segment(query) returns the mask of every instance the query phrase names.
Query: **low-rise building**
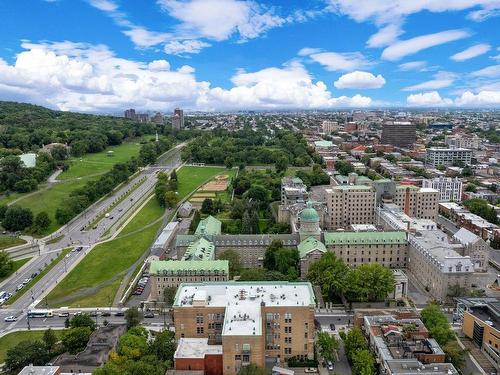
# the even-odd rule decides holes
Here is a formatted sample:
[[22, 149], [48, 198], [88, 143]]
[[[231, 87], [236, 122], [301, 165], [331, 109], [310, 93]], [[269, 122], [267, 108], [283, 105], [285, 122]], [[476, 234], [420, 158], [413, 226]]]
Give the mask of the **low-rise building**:
[[445, 362], [445, 354], [435, 339], [429, 337], [429, 332], [421, 320], [416, 318], [400, 318], [388, 315], [364, 316], [364, 326], [370, 345], [378, 359], [380, 374], [388, 375], [415, 374], [436, 374], [445, 375], [458, 374], [453, 365]]
[[310, 283], [302, 282], [222, 282], [217, 283], [205, 283], [183, 284], [178, 288], [173, 308], [176, 338], [201, 339], [208, 338], [207, 345], [222, 345], [222, 374], [236, 375], [242, 367], [250, 364], [265, 367], [266, 360], [282, 361], [292, 357], [311, 360], [314, 356], [314, 315], [315, 303], [314, 294]]
[[458, 242], [463, 246], [462, 250], [460, 252], [461, 255], [470, 257], [472, 262], [474, 265], [474, 270], [478, 272], [486, 272], [488, 265], [490, 250], [490, 246], [480, 237], [471, 232], [465, 228], [461, 228], [460, 230], [453, 235], [453, 239]]
[[439, 202], [448, 202], [450, 201], [459, 202], [462, 200], [463, 184], [461, 180], [457, 177], [454, 178], [441, 176], [437, 178], [431, 179], [424, 179], [422, 182], [422, 187], [435, 189], [439, 191]]
[[456, 162], [460, 162], [466, 165], [471, 165], [472, 155], [472, 150], [463, 148], [428, 148], [426, 154], [426, 166], [431, 167], [436, 167], [441, 165], [446, 166], [452, 165]]

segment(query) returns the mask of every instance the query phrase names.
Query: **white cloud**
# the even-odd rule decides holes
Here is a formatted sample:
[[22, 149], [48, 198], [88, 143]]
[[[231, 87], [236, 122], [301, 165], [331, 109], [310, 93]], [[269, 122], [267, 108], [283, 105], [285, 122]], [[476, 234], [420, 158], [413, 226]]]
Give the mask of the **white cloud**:
[[475, 71], [471, 73], [471, 76], [476, 77], [487, 77], [491, 78], [498, 77], [500, 76], [500, 64], [496, 65], [494, 65], [486, 67], [482, 69]]
[[373, 89], [380, 88], [384, 86], [386, 82], [383, 76], [379, 74], [376, 76], [371, 73], [362, 71], [355, 71], [350, 73], [342, 75], [338, 80], [334, 82], [334, 86], [339, 89], [351, 88], [352, 89]]
[[470, 35], [467, 31], [458, 29], [459, 30], [451, 30], [430, 34], [424, 35], [401, 41], [396, 42], [388, 47], [384, 49], [381, 57], [386, 60], [392, 60], [390, 61], [398, 60], [405, 56], [414, 54], [422, 50], [449, 42], [459, 40], [467, 37]]
[[324, 66], [327, 71], [347, 71], [365, 67], [372, 64], [359, 52], [340, 53], [336, 52], [321, 52], [321, 50], [313, 48], [304, 48], [299, 51], [299, 55], [304, 56], [308, 55], [312, 60]]
[[197, 81], [194, 67], [185, 65], [174, 71], [166, 60], [156, 60], [149, 63], [124, 59], [116, 56], [107, 46], [72, 42], [48, 43], [26, 43], [22, 45], [25, 50], [17, 55], [15, 63], [11, 65], [0, 59], [0, 99], [25, 101], [65, 110], [96, 112], [116, 112], [131, 106], [141, 110], [169, 110], [177, 106], [192, 109], [206, 110], [245, 109], [287, 109], [349, 107], [361, 107], [373, 104], [372, 98], [360, 95], [333, 97], [323, 82], [314, 80], [301, 63], [293, 62], [283, 67], [266, 68], [255, 72], [240, 71], [232, 77], [233, 87], [228, 89], [218, 87], [212, 88], [209, 82]]
[[122, 31], [124, 34], [130, 37], [131, 41], [139, 48], [146, 48], [154, 46], [165, 42], [172, 38], [172, 34], [150, 31], [142, 27], [134, 27], [130, 29]]
[[489, 18], [498, 16], [500, 13], [500, 9], [497, 9], [494, 7], [499, 5], [492, 4], [492, 7], [488, 7], [484, 9], [480, 9], [475, 11], [470, 12], [467, 17], [468, 18], [473, 21], [477, 22], [481, 22]]
[[245, 39], [249, 39], [254, 38], [264, 33], [270, 29], [281, 26], [286, 22], [286, 20], [274, 14], [273, 10], [268, 9], [252, 1], [230, 0], [191, 0], [187, 1], [169, 0], [158, 0], [158, 2], [168, 14], [182, 22], [178, 27], [179, 32], [191, 35], [195, 38], [203, 37], [219, 41], [228, 39], [234, 34], [239, 34], [240, 38]]
[[453, 84], [457, 77], [457, 75], [453, 73], [447, 72], [439, 72], [435, 74], [433, 79], [425, 82], [404, 88], [403, 87], [403, 91], [409, 91], [430, 90], [434, 90], [442, 88], [448, 87]]
[[168, 61], [161, 59], [163, 60], [155, 60], [149, 63], [148, 66], [149, 70], [154, 71], [166, 71], [170, 70], [170, 65]]
[[455, 99], [456, 105], [464, 107], [481, 107], [496, 106], [500, 105], [500, 91], [481, 91], [476, 94], [469, 91], [466, 91], [459, 97]]
[[374, 34], [369, 38], [367, 42], [367, 46], [371, 48], [378, 48], [387, 46], [395, 42], [398, 38], [403, 32], [398, 24], [390, 24], [378, 30], [378, 32]]
[[483, 44], [485, 43], [481, 44], [478, 44], [470, 47], [466, 49], [451, 56], [450, 58], [455, 61], [460, 62], [479, 56], [487, 52], [492, 48], [489, 44]]
[[424, 0], [395, 0], [391, 1], [383, 0], [330, 0], [330, 5], [332, 10], [349, 16], [358, 22], [372, 21], [379, 25], [391, 23], [405, 18], [406, 16], [424, 11], [437, 13], [449, 11], [457, 11], [469, 9], [475, 7], [481, 7], [484, 13], [493, 11], [500, 8], [500, 3], [495, 0]]
[[401, 64], [398, 66], [399, 70], [403, 71], [420, 70], [424, 69], [425, 68], [427, 64], [426, 61], [411, 61], [413, 62], [409, 62]]
[[407, 97], [407, 103], [409, 106], [428, 107], [435, 107], [450, 106], [454, 103], [451, 99], [447, 98], [442, 98], [436, 90], [431, 92], [421, 93], [416, 94], [412, 94]]
[[102, 11], [109, 12], [117, 11], [118, 7], [113, 1], [109, 0], [89, 0], [89, 3], [94, 7]]
[[200, 52], [204, 48], [209, 47], [212, 45], [203, 41], [195, 40], [185, 40], [183, 41], [172, 41], [167, 43], [164, 47], [164, 51], [168, 54], [177, 55], [192, 54], [196, 54]]

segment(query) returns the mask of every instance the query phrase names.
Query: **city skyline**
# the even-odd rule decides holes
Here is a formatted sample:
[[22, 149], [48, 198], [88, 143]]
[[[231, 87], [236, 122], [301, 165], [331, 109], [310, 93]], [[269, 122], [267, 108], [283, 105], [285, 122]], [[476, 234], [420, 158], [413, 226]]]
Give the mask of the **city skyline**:
[[449, 1], [445, 3], [438, 1], [377, 1], [319, 0], [307, 2], [294, 1], [192, 0], [187, 1], [161, 0], [136, 3], [114, 0], [38, 0], [3, 3], [0, 8], [4, 21], [4, 31], [0, 37], [0, 99], [33, 103], [56, 109], [98, 113], [116, 113], [132, 107], [140, 111], [172, 111], [178, 106], [188, 111], [285, 110], [402, 107], [415, 108], [497, 108], [500, 104], [500, 44], [498, 40], [500, 4], [484, 0]]

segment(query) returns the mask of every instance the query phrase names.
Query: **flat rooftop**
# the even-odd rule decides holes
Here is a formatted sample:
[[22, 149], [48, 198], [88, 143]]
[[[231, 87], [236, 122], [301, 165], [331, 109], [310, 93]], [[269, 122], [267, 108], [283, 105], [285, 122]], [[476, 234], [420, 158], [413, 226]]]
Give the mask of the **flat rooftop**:
[[459, 373], [452, 364], [448, 363], [443, 363], [423, 364], [415, 359], [410, 359], [408, 360], [390, 360], [386, 362], [386, 363], [390, 370], [393, 375], [458, 375]]
[[222, 345], [208, 345], [208, 338], [180, 338], [174, 357], [175, 359], [182, 358], [190, 359], [199, 358], [203, 358], [207, 355], [222, 355]]
[[311, 284], [307, 282], [241, 282], [229, 281], [227, 282], [181, 284], [178, 289], [173, 306], [178, 308], [201, 307], [225, 307], [225, 317], [222, 334], [238, 336], [262, 335], [262, 326], [261, 305], [280, 307], [307, 307], [316, 305]]

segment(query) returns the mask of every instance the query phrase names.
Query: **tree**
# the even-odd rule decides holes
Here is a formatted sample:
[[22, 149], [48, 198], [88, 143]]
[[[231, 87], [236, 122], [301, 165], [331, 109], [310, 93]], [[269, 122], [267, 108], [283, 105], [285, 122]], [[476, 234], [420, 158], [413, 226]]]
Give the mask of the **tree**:
[[207, 198], [203, 200], [201, 210], [202, 213], [210, 215], [212, 214], [214, 209], [213, 204], [213, 200], [209, 198]]
[[282, 248], [283, 244], [281, 240], [273, 240], [269, 246], [267, 248], [264, 257], [263, 265], [266, 269], [271, 270], [275, 270], [276, 268], [276, 262], [275, 257], [278, 250]]
[[194, 233], [198, 225], [201, 220], [201, 216], [199, 211], [197, 210], [194, 211], [193, 217], [190, 224], [190, 228], [189, 229], [191, 233]]
[[6, 355], [5, 366], [7, 370], [17, 373], [24, 367], [30, 364], [37, 366], [45, 365], [50, 358], [50, 356], [47, 351], [44, 343], [38, 340], [35, 341], [31, 340], [26, 341], [22, 341], [14, 347], [8, 350]]
[[128, 309], [125, 313], [125, 319], [127, 323], [127, 329], [130, 329], [138, 325], [142, 319], [142, 313], [136, 308], [138, 307], [133, 307]]
[[375, 375], [375, 361], [371, 352], [367, 349], [362, 349], [355, 352], [352, 357], [352, 375]]
[[177, 174], [175, 169], [174, 168], [170, 174], [170, 180], [174, 180], [178, 181], [178, 179]]
[[43, 339], [43, 341], [45, 345], [46, 350], [50, 353], [51, 353], [54, 347], [54, 346], [57, 342], [57, 337], [53, 330], [50, 328], [44, 332]]
[[167, 329], [157, 334], [154, 339], [149, 345], [149, 353], [153, 354], [158, 358], [163, 361], [173, 361], [173, 357], [176, 350], [176, 346], [175, 334], [171, 331]]
[[171, 208], [175, 207], [179, 200], [178, 195], [175, 191], [167, 191], [165, 194], [165, 199], [164, 199], [166, 207], [171, 209]]
[[14, 264], [10, 257], [8, 253], [4, 251], [0, 251], [0, 278], [1, 278], [8, 275], [12, 272]]
[[257, 211], [253, 205], [249, 205], [249, 206], [245, 211], [242, 218], [242, 233], [247, 234], [257, 234], [260, 232], [259, 223], [259, 219]]
[[65, 350], [71, 354], [75, 354], [82, 351], [86, 346], [92, 332], [88, 326], [83, 327], [70, 328], [69, 330], [65, 330], [62, 335], [62, 344]]
[[326, 332], [320, 332], [318, 335], [317, 342], [319, 349], [321, 355], [325, 360], [334, 362], [336, 358], [335, 354], [339, 347], [339, 343], [335, 337], [335, 336], [331, 335]]
[[285, 156], [281, 156], [276, 160], [275, 165], [276, 172], [280, 173], [284, 173], [287, 170], [288, 166], [288, 158]]
[[5, 218], [5, 214], [8, 208], [8, 206], [6, 205], [0, 205], [0, 221], [1, 221]]
[[143, 335], [139, 332], [133, 331], [137, 328], [145, 329], [142, 327], [134, 327], [128, 332], [120, 338], [117, 350], [118, 354], [132, 360], [137, 360], [146, 354], [148, 350], [147, 337]]
[[95, 322], [89, 314], [83, 313], [84, 314], [80, 314], [73, 316], [70, 321], [70, 327], [73, 328], [88, 327], [91, 331], [95, 330], [96, 326]]
[[265, 370], [258, 366], [252, 363], [250, 365], [241, 367], [240, 372], [239, 370], [238, 375], [264, 375], [266, 374]]
[[242, 266], [240, 256], [235, 250], [229, 249], [221, 253], [218, 257], [218, 259], [223, 260], [228, 260], [229, 264], [229, 276], [232, 278], [240, 273]]
[[47, 213], [48, 212], [42, 211], [37, 214], [35, 218], [34, 224], [37, 229], [41, 232], [42, 232], [50, 227], [51, 221]]
[[230, 156], [226, 157], [224, 161], [224, 165], [225, 165], [227, 169], [231, 169], [234, 165], [234, 158]]
[[430, 335], [440, 344], [438, 345], [444, 346], [450, 341], [454, 339], [454, 334], [446, 317], [437, 304], [430, 304], [421, 311], [421, 317], [423, 322], [429, 331]]
[[465, 191], [468, 192], [477, 192], [477, 187], [476, 185], [472, 183], [468, 183], [466, 186]]
[[335, 170], [339, 172], [338, 173], [342, 175], [347, 176], [349, 173], [354, 172], [354, 168], [351, 163], [348, 162], [343, 160], [339, 160], [335, 162]]
[[256, 202], [259, 203], [267, 203], [269, 199], [269, 190], [268, 190], [262, 186], [258, 185], [253, 185], [246, 191], [245, 196], [247, 199], [251, 199]]
[[468, 177], [473, 176], [473, 171], [471, 167], [469, 166], [465, 166], [462, 170], [462, 177]]
[[352, 363], [354, 354], [359, 350], [366, 349], [367, 345], [361, 329], [357, 327], [354, 327], [347, 333], [344, 341], [344, 345], [346, 356]]
[[362, 301], [378, 301], [386, 299], [388, 294], [393, 291], [395, 282], [393, 272], [388, 268], [384, 267], [378, 263], [372, 263], [368, 264], [364, 264], [350, 271], [349, 278], [349, 292], [351, 299]]
[[448, 343], [443, 347], [443, 351], [445, 352], [446, 356], [446, 361], [451, 363], [458, 369], [464, 369], [466, 362], [466, 350], [461, 349], [457, 341], [453, 340]]
[[341, 259], [337, 258], [335, 254], [331, 252], [327, 252], [322, 255], [320, 259], [311, 264], [307, 277], [312, 283], [321, 287], [322, 291], [328, 295], [330, 299], [334, 296], [342, 296], [348, 288], [348, 280], [349, 268], [345, 265]]
[[33, 222], [33, 215], [31, 210], [27, 208], [23, 208], [19, 206], [15, 205], [11, 205], [5, 212], [5, 217], [2, 223], [5, 229], [12, 231], [19, 231], [31, 226]]
[[168, 306], [172, 306], [172, 305], [174, 301], [177, 290], [177, 288], [175, 287], [166, 287], [163, 292], [165, 301], [167, 305]]

